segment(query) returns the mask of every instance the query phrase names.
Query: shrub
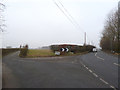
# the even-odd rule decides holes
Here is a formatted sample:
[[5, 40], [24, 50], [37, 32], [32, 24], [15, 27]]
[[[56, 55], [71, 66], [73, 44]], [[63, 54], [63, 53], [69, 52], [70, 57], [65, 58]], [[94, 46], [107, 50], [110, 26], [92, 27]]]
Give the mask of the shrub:
[[25, 45], [24, 47], [20, 49], [20, 54], [19, 55], [20, 57], [24, 57], [27, 56], [28, 50], [28, 45]]

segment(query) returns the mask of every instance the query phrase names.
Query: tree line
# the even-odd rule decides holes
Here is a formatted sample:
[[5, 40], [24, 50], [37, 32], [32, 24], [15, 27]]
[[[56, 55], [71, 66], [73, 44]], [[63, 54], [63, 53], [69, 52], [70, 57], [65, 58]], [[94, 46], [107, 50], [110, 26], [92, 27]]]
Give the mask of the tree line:
[[119, 19], [119, 15], [120, 15], [118, 11], [118, 10], [113, 11], [115, 12], [110, 12], [105, 22], [104, 28], [102, 34], [102, 36], [100, 42], [100, 48], [101, 46], [102, 50], [105, 50], [115, 52], [119, 52], [120, 51], [119, 46], [120, 48], [120, 33], [119, 24], [120, 26]]

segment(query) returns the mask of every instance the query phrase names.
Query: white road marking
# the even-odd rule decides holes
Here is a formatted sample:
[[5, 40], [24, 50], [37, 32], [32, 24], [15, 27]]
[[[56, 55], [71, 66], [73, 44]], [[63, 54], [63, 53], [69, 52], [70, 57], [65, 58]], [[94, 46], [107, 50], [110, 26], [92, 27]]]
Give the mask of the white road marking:
[[111, 85], [109, 86], [115, 90], [118, 90], [113, 86]]
[[100, 60], [105, 60], [102, 58], [97, 56], [97, 58], [102, 59]]
[[114, 86], [109, 86], [112, 88], [115, 90], [116, 90]]
[[95, 53], [95, 57], [96, 55], [98, 53]]
[[103, 83], [108, 84], [108, 82], [107, 82], [101, 78], [100, 79]]
[[[107, 82], [101, 78], [91, 70], [87, 67], [81, 62], [81, 63], [85, 68], [89, 70], [89, 72], [91, 72], [96, 78], [100, 78], [98, 79], [104, 83], [104, 84], [109, 85], [109, 87], [114, 89], [115, 90], [117, 89], [115, 87], [111, 85]], [[95, 55], [96, 57], [96, 54]]]
[[92, 74], [96, 77], [98, 77], [98, 75], [94, 73]]
[[74, 61], [71, 62], [74, 63]]
[[114, 63], [112, 64], [119, 66], [120, 66], [120, 64]]
[[95, 55], [98, 59], [104, 60], [104, 59], [96, 55], [98, 54], [96, 52]]
[[89, 70], [92, 74], [92, 70], [89, 69]]
[[88, 67], [85, 68], [88, 69]]

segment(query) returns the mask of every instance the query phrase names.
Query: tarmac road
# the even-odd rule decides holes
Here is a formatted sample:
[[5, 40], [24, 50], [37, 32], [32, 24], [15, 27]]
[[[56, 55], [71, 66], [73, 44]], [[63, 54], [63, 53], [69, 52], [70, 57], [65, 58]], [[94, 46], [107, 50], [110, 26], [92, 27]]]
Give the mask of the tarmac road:
[[[103, 52], [94, 53], [90, 53], [80, 56], [72, 56], [56, 57], [52, 57], [32, 58], [19, 58], [18, 56], [19, 52], [15, 52], [17, 53], [10, 54], [3, 58], [3, 82], [3, 88], [111, 88], [115, 89], [116, 86], [117, 88], [118, 80], [118, 71], [117, 71], [119, 66], [117, 64], [117, 57], [114, 57]], [[99, 58], [104, 58], [104, 60], [103, 60]], [[116, 65], [114, 64], [115, 62], [116, 64]]]

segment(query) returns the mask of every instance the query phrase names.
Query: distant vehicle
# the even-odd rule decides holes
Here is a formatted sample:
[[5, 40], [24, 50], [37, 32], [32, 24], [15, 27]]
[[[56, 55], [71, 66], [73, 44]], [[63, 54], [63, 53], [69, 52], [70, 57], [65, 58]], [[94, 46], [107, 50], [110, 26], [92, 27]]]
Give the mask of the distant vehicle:
[[55, 51], [55, 55], [60, 55], [60, 52], [59, 51]]
[[97, 52], [97, 49], [95, 48], [93, 48], [93, 52]]

